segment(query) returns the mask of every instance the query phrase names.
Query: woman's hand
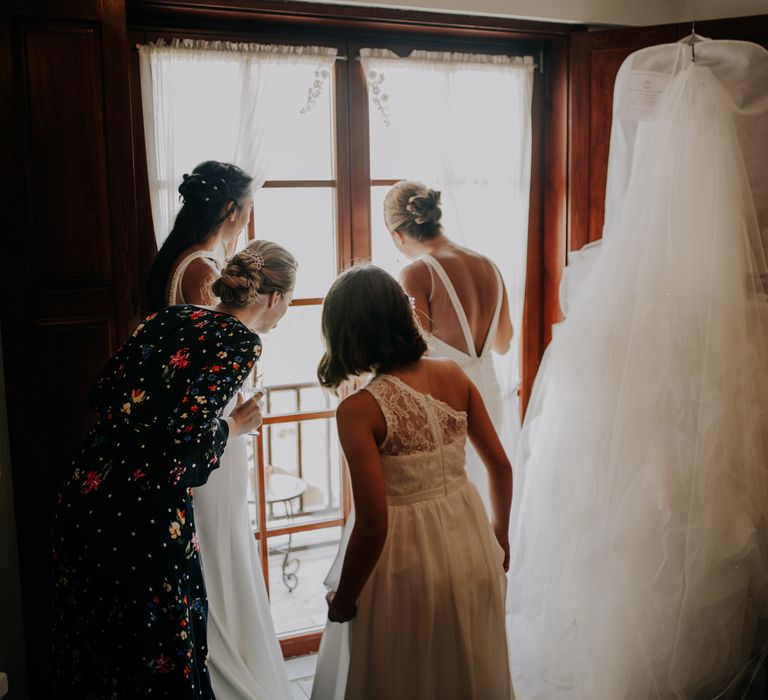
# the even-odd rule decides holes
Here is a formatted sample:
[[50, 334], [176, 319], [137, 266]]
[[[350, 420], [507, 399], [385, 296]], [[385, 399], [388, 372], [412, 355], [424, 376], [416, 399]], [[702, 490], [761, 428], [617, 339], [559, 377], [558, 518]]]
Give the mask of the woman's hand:
[[508, 533], [506, 529], [498, 528], [494, 528], [494, 534], [499, 544], [504, 552], [503, 568], [505, 572], [509, 572], [510, 560], [510, 547]]
[[356, 605], [345, 605], [341, 600], [337, 601], [334, 591], [329, 591], [325, 598], [329, 606], [328, 619], [332, 622], [344, 623], [353, 619], [357, 613]]
[[230, 428], [230, 436], [239, 436], [255, 430], [262, 424], [262, 404], [263, 392], [259, 391], [247, 401], [244, 400], [242, 394], [238, 393], [236, 406], [227, 418]]

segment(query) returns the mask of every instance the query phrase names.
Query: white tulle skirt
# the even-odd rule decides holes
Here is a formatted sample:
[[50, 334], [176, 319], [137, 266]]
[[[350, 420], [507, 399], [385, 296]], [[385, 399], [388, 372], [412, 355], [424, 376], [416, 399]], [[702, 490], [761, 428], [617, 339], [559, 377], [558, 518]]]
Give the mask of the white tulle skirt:
[[321, 646], [312, 696], [315, 700], [514, 700], [509, 673], [504, 616], [506, 577], [502, 564], [504, 555], [493, 534], [476, 488], [467, 480], [446, 495], [388, 508], [388, 536], [380, 557], [358, 600], [358, 614], [351, 624], [328, 623]]
[[511, 655], [516, 693], [528, 700], [596, 700], [703, 699], [737, 697], [762, 659], [767, 642], [758, 625], [766, 616], [768, 469], [768, 346], [766, 342], [765, 261], [728, 98], [707, 68], [692, 66], [674, 79], [658, 104], [653, 152], [643, 154], [633, 173], [621, 222], [605, 242], [565, 321], [557, 328], [537, 378], [516, 461], [511, 576]]
[[238, 437], [229, 440], [218, 469], [213, 472], [206, 485], [194, 490], [195, 517], [208, 600], [208, 661], [212, 685], [217, 700], [289, 700], [292, 696], [282, 654], [275, 633], [256, 544], [253, 538], [248, 510], [248, 464], [245, 437]]

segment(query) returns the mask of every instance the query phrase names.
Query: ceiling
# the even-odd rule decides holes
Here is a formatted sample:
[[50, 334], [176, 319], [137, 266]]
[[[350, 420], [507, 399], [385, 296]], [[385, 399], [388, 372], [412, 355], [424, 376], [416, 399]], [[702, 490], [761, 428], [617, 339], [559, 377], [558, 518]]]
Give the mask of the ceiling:
[[[379, 7], [519, 18], [601, 25], [641, 26], [763, 14], [768, 14], [768, 0], [430, 0], [319, 0], [328, 4]], [[299, 0], [313, 2], [318, 0]]]

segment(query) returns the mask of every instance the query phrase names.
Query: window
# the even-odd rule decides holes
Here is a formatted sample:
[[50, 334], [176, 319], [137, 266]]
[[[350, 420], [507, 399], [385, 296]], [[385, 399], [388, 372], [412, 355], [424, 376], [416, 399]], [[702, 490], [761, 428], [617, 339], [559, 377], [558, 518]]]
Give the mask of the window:
[[[338, 272], [357, 260], [371, 259], [396, 274], [403, 264], [383, 227], [382, 200], [389, 186], [401, 178], [430, 178], [414, 170], [414, 159], [404, 158], [401, 137], [384, 128], [375, 102], [370, 101], [358, 47], [342, 42], [335, 45], [347, 60], [335, 60], [324, 54], [320, 63], [277, 61], [260, 88], [269, 93], [269, 119], [260, 114], [260, 140], [269, 142], [269, 154], [259, 161], [253, 213], [247, 237], [277, 240], [298, 256], [301, 265], [293, 305], [277, 328], [265, 338], [261, 365], [268, 399], [264, 426], [250, 446], [251, 474], [249, 494], [253, 527], [272, 604], [275, 626], [287, 654], [315, 649], [326, 614], [322, 581], [335, 555], [342, 526], [351, 508], [351, 494], [344, 475], [334, 420], [336, 398], [318, 388], [315, 371], [321, 353], [320, 314], [323, 296]], [[176, 187], [182, 174], [204, 159], [233, 160], [241, 145], [238, 140], [249, 100], [242, 95], [243, 73], [237, 58], [222, 52], [207, 52], [187, 67], [164, 67], [176, 107], [165, 115], [165, 140], [178, 155], [162, 177], [149, 175], [155, 231], [166, 232], [176, 204]], [[494, 196], [493, 185], [470, 177], [469, 189], [482, 199]], [[397, 127], [413, 130], [430, 125], [418, 124], [418, 111]], [[471, 79], [463, 85], [462, 99], [478, 97]], [[147, 153], [156, 152], [159, 134], [147, 134]], [[495, 48], [509, 55], [510, 46]]]

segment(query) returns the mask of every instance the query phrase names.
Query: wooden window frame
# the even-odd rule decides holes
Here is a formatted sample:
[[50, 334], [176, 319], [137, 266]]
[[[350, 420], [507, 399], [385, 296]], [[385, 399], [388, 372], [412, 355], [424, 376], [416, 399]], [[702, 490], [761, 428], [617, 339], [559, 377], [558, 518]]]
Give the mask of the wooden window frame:
[[[566, 226], [568, 137], [568, 50], [570, 34], [583, 28], [572, 25], [369, 8], [242, 0], [211, 0], [204, 5], [191, 0], [137, 0], [128, 3], [129, 44], [181, 37], [333, 46], [349, 60], [336, 60], [334, 75], [335, 180], [272, 180], [264, 187], [336, 187], [337, 270], [371, 258], [371, 225], [370, 186], [390, 184], [394, 181], [370, 179], [367, 86], [358, 54], [361, 47], [383, 47], [404, 54], [415, 48], [534, 56], [538, 65], [534, 78], [531, 186], [526, 291], [522, 338], [522, 407], [526, 406], [543, 351], [551, 336], [551, 325], [560, 319], [557, 291], [566, 256]], [[136, 208], [142, 248], [142, 272], [146, 274], [156, 249], [150, 211], [137, 55], [131, 61]], [[268, 536], [341, 525], [348, 513], [349, 486], [344, 477], [343, 518], [267, 531], [265, 509], [260, 507], [257, 537], [265, 543]], [[316, 651], [320, 632], [280, 639], [285, 657]], [[313, 414], [269, 416], [264, 424], [333, 416], [330, 411]], [[259, 489], [263, 494], [265, 478], [262, 437], [256, 437]], [[318, 305], [323, 299], [299, 299], [293, 305]], [[261, 546], [262, 564], [267, 578], [267, 547]]]

